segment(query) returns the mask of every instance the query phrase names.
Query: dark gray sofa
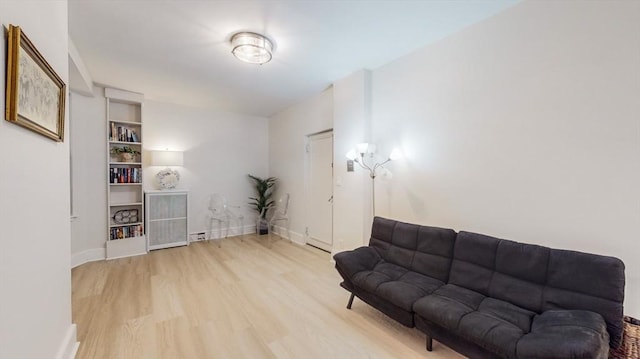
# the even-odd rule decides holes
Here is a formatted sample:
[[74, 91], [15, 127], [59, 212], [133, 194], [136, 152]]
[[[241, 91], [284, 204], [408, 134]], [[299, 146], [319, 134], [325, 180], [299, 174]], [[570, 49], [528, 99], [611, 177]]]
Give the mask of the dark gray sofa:
[[406, 326], [418, 328], [427, 335], [427, 351], [432, 349], [432, 338], [471, 358], [607, 358], [609, 348], [615, 348], [620, 344], [623, 324], [624, 264], [616, 258], [520, 243], [467, 232], [457, 233], [450, 229], [421, 226], [375, 217], [369, 246], [334, 255], [337, 270], [344, 280], [340, 285], [352, 293], [347, 307], [351, 308], [354, 295]]

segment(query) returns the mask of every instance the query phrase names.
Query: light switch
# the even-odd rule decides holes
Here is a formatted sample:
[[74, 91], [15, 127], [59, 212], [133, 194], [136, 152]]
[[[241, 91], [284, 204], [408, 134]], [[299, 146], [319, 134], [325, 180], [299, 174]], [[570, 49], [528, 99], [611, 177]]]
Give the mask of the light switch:
[[347, 172], [354, 172], [354, 161], [352, 160], [347, 160]]

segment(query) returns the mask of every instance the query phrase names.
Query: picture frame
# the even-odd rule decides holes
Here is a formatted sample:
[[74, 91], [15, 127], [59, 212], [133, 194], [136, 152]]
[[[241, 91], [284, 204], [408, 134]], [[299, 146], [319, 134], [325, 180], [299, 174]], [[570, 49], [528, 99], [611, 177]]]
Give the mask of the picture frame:
[[5, 111], [5, 120], [17, 124], [58, 142], [64, 142], [65, 101], [66, 97], [66, 85], [24, 33], [19, 26], [9, 25], [7, 36], [6, 106]]

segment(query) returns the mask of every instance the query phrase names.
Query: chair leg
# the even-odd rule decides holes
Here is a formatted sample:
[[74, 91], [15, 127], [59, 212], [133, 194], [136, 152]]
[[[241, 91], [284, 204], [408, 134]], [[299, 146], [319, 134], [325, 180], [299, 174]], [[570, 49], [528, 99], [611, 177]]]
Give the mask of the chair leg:
[[351, 309], [355, 295], [352, 292], [349, 300], [349, 301], [347, 305], [347, 309]]
[[433, 345], [432, 341], [432, 337], [431, 337], [427, 335], [426, 338], [426, 347], [427, 351], [431, 352], [432, 350], [432, 345]]
[[213, 223], [214, 219], [212, 217], [209, 222], [208, 241], [209, 239], [209, 242], [212, 238], [212, 231]]
[[287, 234], [287, 238], [289, 242], [292, 242], [292, 239], [290, 233], [290, 222], [287, 218], [286, 222], [287, 220], [287, 228], [286, 226]]
[[267, 241], [270, 248], [271, 245], [272, 237], [272, 232], [273, 230], [271, 222], [269, 222], [271, 221], [267, 222]]

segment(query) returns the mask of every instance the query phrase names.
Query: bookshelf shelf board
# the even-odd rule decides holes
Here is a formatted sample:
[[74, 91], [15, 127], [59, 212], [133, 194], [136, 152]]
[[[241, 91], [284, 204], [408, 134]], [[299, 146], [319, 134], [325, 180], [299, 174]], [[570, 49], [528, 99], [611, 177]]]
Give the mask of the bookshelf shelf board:
[[112, 224], [109, 226], [110, 228], [125, 227], [130, 226], [141, 225], [144, 223], [142, 222], [134, 222], [136, 223], [119, 224]]
[[132, 206], [140, 206], [144, 203], [140, 202], [129, 202], [131, 203], [126, 203], [110, 204], [110, 207], [115, 207]]
[[142, 165], [142, 163], [140, 162], [109, 162], [110, 165]]
[[135, 145], [139, 145], [143, 144], [141, 142], [137, 142], [121, 141], [111, 141], [110, 139], [109, 144], [118, 144]]
[[129, 125], [140, 126], [141, 124], [141, 122], [130, 121], [118, 120], [109, 120], [110, 122], [118, 124], [125, 124]]
[[131, 186], [142, 185], [142, 183], [109, 183], [110, 186]]
[[[140, 239], [144, 239], [144, 236], [131, 236], [133, 237], [128, 237], [113, 239], [109, 239], [108, 242], [125, 241], [130, 241]], [[142, 254], [144, 253], [139, 253]], [[118, 258], [120, 258], [119, 256]]]

